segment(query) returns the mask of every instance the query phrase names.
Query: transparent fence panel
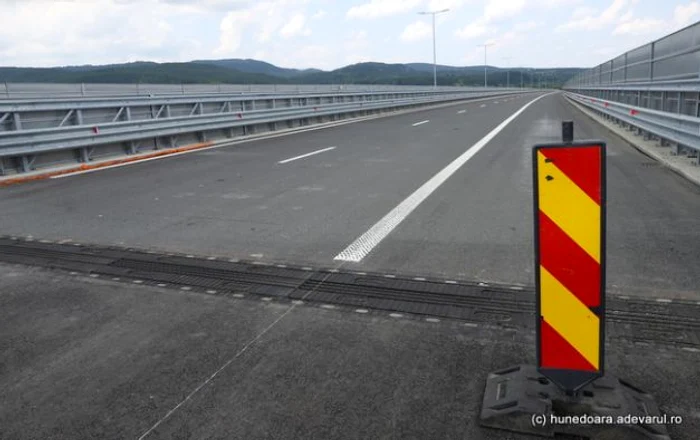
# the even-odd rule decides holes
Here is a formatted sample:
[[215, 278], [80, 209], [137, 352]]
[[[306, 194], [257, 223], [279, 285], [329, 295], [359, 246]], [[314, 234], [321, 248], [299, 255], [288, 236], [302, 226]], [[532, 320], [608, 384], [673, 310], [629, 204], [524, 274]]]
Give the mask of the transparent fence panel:
[[700, 90], [700, 22], [665, 37], [637, 48], [586, 71], [573, 78], [564, 85], [564, 89], [573, 89], [586, 86], [600, 87], [621, 85], [629, 83], [654, 85], [654, 83], [663, 84], [677, 83], [685, 84]]
[[700, 63], [700, 50], [682, 55], [675, 56], [654, 62], [654, 79], [657, 80], [689, 79], [698, 78]]

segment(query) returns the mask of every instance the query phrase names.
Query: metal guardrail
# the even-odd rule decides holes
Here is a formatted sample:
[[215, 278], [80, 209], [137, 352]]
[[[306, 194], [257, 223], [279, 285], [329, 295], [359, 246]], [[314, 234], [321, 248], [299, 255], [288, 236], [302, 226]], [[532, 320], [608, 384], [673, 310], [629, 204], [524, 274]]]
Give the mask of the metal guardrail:
[[[202, 133], [214, 130], [270, 124], [293, 120], [305, 120], [330, 116], [383, 110], [388, 109], [515, 93], [515, 91], [503, 91], [483, 93], [456, 93], [421, 96], [411, 98], [308, 105], [281, 108], [243, 111], [236, 109], [227, 112], [206, 114], [113, 122], [94, 125], [83, 124], [45, 128], [0, 131], [0, 157], [22, 157], [23, 171], [27, 171], [28, 158], [41, 154], [73, 149], [84, 149], [107, 144], [121, 144], [140, 139], [169, 137], [187, 133]], [[80, 157], [89, 161], [89, 154], [82, 150]]]
[[[142, 120], [216, 113], [309, 106], [355, 102], [373, 102], [385, 99], [400, 99], [425, 96], [437, 96], [458, 92], [430, 91], [312, 93], [308, 94], [240, 95], [224, 94], [208, 94], [200, 95], [144, 97], [129, 96], [119, 97], [75, 97], [63, 99], [44, 99], [0, 100], [0, 132], [59, 127], [66, 125], [97, 125], [124, 120]], [[473, 91], [467, 89], [458, 91], [464, 95], [475, 94], [483, 94], [485, 90]], [[494, 93], [509, 91], [520, 91], [520, 89], [495, 88], [487, 91]]]
[[[379, 96], [399, 93], [407, 95], [425, 96], [426, 94], [437, 95], [455, 93], [455, 91], [433, 90], [410, 90], [406, 91], [387, 91], [326, 93], [318, 92], [299, 94], [255, 94], [249, 95], [229, 94], [165, 95], [151, 96], [88, 97], [25, 99], [0, 100], [0, 113], [29, 111], [108, 108], [113, 107], [153, 105], [184, 104], [195, 102], [203, 103], [228, 101], [235, 103], [274, 99], [280, 101], [292, 99], [313, 99], [333, 97], [372, 96]], [[464, 89], [457, 92], [465, 94], [471, 93], [475, 94], [484, 93], [484, 89], [476, 90]], [[521, 89], [492, 88], [488, 92], [520, 91]]]
[[683, 147], [700, 152], [700, 118], [628, 105], [613, 101], [604, 100], [574, 93], [565, 93], [566, 97], [589, 108], [650, 134]]
[[93, 84], [85, 83], [81, 84], [39, 83], [0, 83], [0, 99], [52, 98], [125, 96], [160, 96], [216, 94], [228, 93], [237, 94], [280, 94], [284, 93], [295, 94], [318, 93], [397, 92], [439, 91], [444, 92], [469, 91], [484, 91], [484, 88], [472, 87], [441, 86], [436, 89], [430, 86], [370, 85], [357, 84], [301, 85], [283, 85], [279, 84], [263, 85], [217, 84]]

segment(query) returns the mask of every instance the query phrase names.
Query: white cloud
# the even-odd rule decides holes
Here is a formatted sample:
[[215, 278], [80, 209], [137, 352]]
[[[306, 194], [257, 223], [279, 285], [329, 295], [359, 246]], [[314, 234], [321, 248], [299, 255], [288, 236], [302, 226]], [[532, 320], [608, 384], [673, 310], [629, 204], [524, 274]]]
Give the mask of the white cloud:
[[[269, 43], [273, 41], [275, 35], [280, 35], [285, 38], [297, 35], [309, 35], [311, 31], [305, 27], [305, 16], [298, 12], [294, 12], [298, 7], [305, 4], [308, 0], [270, 0], [255, 2], [250, 8], [235, 10], [227, 13], [220, 22], [219, 46], [213, 51], [215, 56], [235, 56], [241, 47], [244, 36], [252, 34], [251, 30], [258, 30], [253, 35], [258, 43]], [[301, 29], [298, 28], [301, 23]]]
[[314, 20], [318, 20], [324, 18], [327, 14], [328, 13], [324, 10], [318, 10], [311, 18]]
[[525, 0], [488, 0], [484, 8], [484, 19], [489, 22], [497, 21], [498, 20], [511, 17], [517, 14], [524, 9], [526, 2]]
[[598, 15], [593, 15], [590, 10], [588, 15], [581, 15], [581, 10], [578, 11], [578, 15], [573, 17], [570, 21], [556, 28], [557, 31], [586, 30], [595, 30], [615, 23], [624, 7], [628, 5], [631, 2], [628, 0], [613, 0], [611, 4]]
[[533, 20], [530, 20], [532, 21], [517, 23], [513, 28], [516, 32], [521, 32], [533, 30], [541, 26], [542, 24]]
[[431, 0], [428, 4], [427, 10], [433, 11], [447, 9], [454, 10], [458, 9], [468, 1], [465, 0]]
[[668, 19], [662, 19], [657, 17], [635, 18], [633, 13], [630, 11], [621, 17], [612, 33], [614, 35], [623, 35], [646, 36], [649, 38], [657, 38], [677, 30], [695, 22], [700, 12], [700, 2], [694, 1], [690, 3], [679, 5], [674, 9], [673, 16]]
[[349, 18], [371, 19], [389, 16], [407, 12], [421, 4], [423, 0], [370, 0], [369, 2], [356, 6], [351, 7], [346, 14]]
[[613, 35], [641, 35], [653, 33], [663, 28], [667, 25], [663, 20], [648, 18], [642, 19], [639, 18], [631, 20], [619, 24], [613, 31]]
[[564, 6], [571, 6], [582, 2], [585, 0], [538, 0], [538, 4], [543, 7], [547, 9], [551, 9], [558, 8]]
[[594, 15], [597, 11], [597, 9], [589, 6], [580, 6], [582, 7], [577, 7], [572, 14], [572, 19], [578, 19]]
[[[219, 11], [228, 11], [245, 7], [250, 3], [246, 0], [156, 0], [154, 1], [181, 7], [186, 8], [188, 12]], [[121, 0], [122, 3], [144, 3], [142, 0]], [[91, 0], [82, 0], [86, 2]]]
[[361, 30], [351, 32], [349, 37], [345, 39], [343, 46], [346, 52], [358, 52], [366, 49], [370, 47], [370, 42], [368, 38], [368, 34], [366, 30], [363, 29]]
[[242, 41], [242, 32], [245, 27], [251, 20], [251, 15], [247, 12], [239, 12], [238, 11], [229, 13], [221, 20], [220, 27], [220, 43], [215, 53], [219, 55], [229, 55], [235, 53], [241, 45]]
[[675, 8], [673, 18], [674, 16], [674, 22], [677, 27], [684, 27], [694, 22], [700, 14], [700, 3], [696, 1], [683, 5], [680, 5]]
[[46, 0], [15, 2], [0, 1], [0, 17], [5, 17], [0, 28], [0, 59], [4, 65], [43, 66], [114, 62], [114, 53], [118, 54], [120, 63], [135, 58], [168, 61], [177, 60], [194, 47], [188, 39], [177, 34], [171, 22], [187, 14], [182, 5], [176, 5], [150, 0], [143, 0], [146, 5], [138, 14], [133, 14], [134, 4], [118, 3], [107, 0], [61, 2]]
[[432, 27], [428, 24], [423, 21], [417, 21], [413, 23], [406, 26], [404, 30], [400, 36], [400, 39], [405, 42], [413, 42], [425, 39], [430, 36], [432, 31]]
[[456, 31], [455, 35], [460, 38], [465, 39], [470, 39], [486, 35], [493, 32], [495, 30], [490, 26], [483, 20], [479, 20], [466, 25]]
[[304, 14], [296, 13], [291, 18], [279, 31], [280, 36], [286, 38], [290, 38], [295, 36], [302, 35], [307, 36], [311, 34], [311, 30], [305, 27], [305, 22], [306, 20]]
[[601, 13], [600, 20], [606, 24], [615, 21], [622, 10], [629, 2], [628, 0], [613, 0], [612, 4]]
[[628, 10], [622, 17], [621, 16], [618, 23], [621, 24], [633, 20], [634, 16], [634, 12], [632, 10]]

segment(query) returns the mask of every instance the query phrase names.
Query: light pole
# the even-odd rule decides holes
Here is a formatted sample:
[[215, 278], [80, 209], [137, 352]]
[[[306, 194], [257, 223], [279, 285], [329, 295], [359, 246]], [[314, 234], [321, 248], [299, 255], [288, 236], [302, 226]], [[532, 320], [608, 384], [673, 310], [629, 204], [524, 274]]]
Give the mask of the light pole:
[[436, 15], [450, 11], [448, 9], [444, 9], [437, 11], [425, 11], [417, 13], [420, 15], [431, 15], [432, 17], [433, 46], [433, 50], [434, 84], [434, 88], [437, 88], [437, 70], [436, 47], [436, 18], [435, 20]]
[[495, 44], [493, 43], [484, 43], [486, 44], [478, 45], [478, 47], [484, 47], [484, 83], [485, 89], [487, 86], [487, 47], [492, 46]]
[[[510, 78], [509, 80], [510, 75], [510, 71], [509, 66], [506, 66], [507, 74], [507, 88], [510, 88]], [[508, 64], [508, 60], [509, 61], [513, 58], [511, 57], [505, 57], [501, 58]]]

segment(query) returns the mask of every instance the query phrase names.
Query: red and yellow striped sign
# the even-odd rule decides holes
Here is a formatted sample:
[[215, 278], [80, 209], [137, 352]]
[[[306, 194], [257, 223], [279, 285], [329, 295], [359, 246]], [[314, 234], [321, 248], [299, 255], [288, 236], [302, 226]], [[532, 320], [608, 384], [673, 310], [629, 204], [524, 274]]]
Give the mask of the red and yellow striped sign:
[[576, 390], [603, 374], [604, 289], [604, 240], [605, 198], [604, 171], [605, 145], [601, 143], [572, 144], [536, 146], [534, 152], [535, 192], [536, 272], [538, 303], [538, 367], [543, 374], [566, 389]]

